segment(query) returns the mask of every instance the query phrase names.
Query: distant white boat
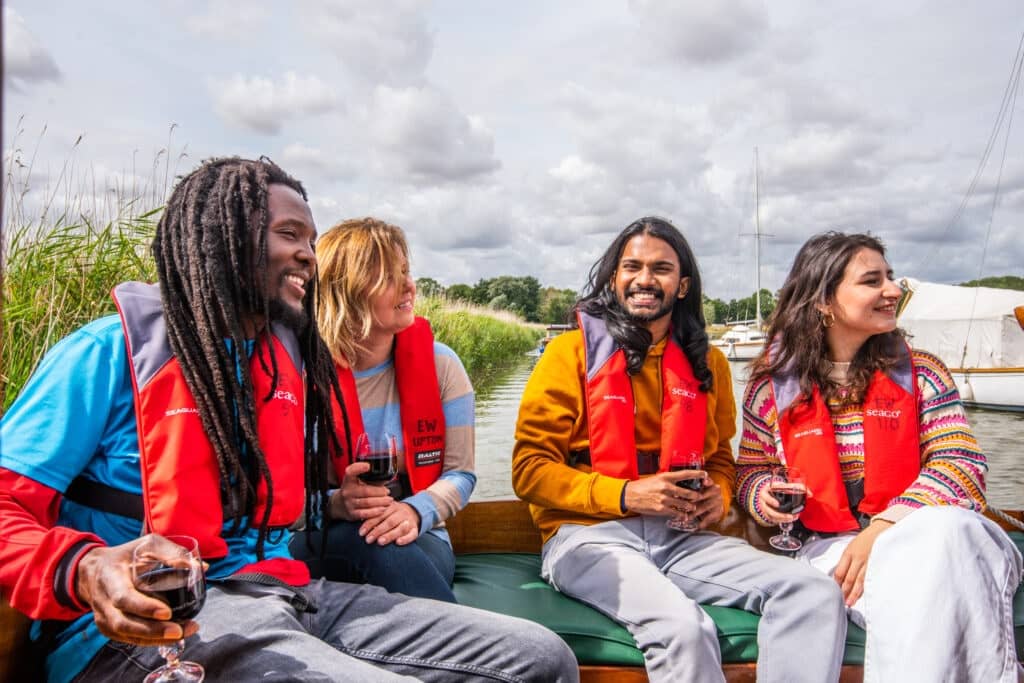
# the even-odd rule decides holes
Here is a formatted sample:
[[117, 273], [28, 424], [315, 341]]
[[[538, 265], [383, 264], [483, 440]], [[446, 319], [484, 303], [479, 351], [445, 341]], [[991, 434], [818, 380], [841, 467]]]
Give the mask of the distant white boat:
[[764, 348], [766, 337], [764, 330], [761, 307], [760, 248], [761, 233], [759, 211], [759, 166], [757, 148], [754, 148], [754, 189], [755, 209], [754, 213], [755, 223], [754, 242], [755, 272], [755, 320], [734, 324], [719, 338], [711, 341], [711, 345], [720, 348], [729, 360], [742, 361], [750, 361], [759, 355]]
[[752, 327], [742, 324], [731, 326], [720, 338], [710, 341], [711, 345], [720, 348], [729, 360], [746, 361], [752, 360], [763, 350], [766, 338], [765, 334], [758, 326]]
[[898, 315], [899, 325], [908, 333], [912, 345], [937, 355], [950, 369], [964, 403], [971, 406], [1001, 410], [1024, 411], [1024, 292], [1012, 290], [978, 287], [964, 287], [923, 282], [904, 277], [902, 284], [907, 292]]

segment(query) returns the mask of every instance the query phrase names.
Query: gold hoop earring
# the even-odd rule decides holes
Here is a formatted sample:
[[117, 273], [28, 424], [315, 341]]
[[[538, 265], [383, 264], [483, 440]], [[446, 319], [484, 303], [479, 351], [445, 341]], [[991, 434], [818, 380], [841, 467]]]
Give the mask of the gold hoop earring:
[[827, 329], [833, 327], [836, 321], [834, 313], [831, 311], [822, 314], [821, 321], [823, 327]]

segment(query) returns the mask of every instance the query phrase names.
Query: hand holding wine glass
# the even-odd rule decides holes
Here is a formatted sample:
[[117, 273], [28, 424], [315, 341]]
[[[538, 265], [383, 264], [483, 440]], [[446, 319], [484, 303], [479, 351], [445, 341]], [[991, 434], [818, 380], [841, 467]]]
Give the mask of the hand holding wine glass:
[[[769, 485], [769, 492], [775, 500], [778, 513], [797, 515], [804, 509], [807, 491], [806, 486], [802, 472], [797, 467], [778, 466], [773, 468]], [[769, 538], [769, 544], [776, 549], [789, 552], [799, 550], [802, 546], [802, 541], [789, 535], [793, 526], [793, 521], [779, 523], [781, 533]]]
[[387, 433], [379, 437], [372, 437], [364, 432], [358, 437], [355, 447], [354, 462], [367, 462], [370, 467], [368, 471], [357, 476], [365, 483], [381, 486], [385, 486], [395, 480], [398, 471], [397, 450], [397, 442], [395, 436]]
[[[131, 567], [134, 586], [142, 593], [165, 602], [171, 610], [171, 621], [185, 622], [197, 616], [205, 601], [206, 591], [203, 567], [196, 539], [188, 536], [151, 536], [136, 546], [133, 552]], [[196, 683], [204, 680], [204, 670], [198, 663], [179, 660], [185, 641], [180, 640], [173, 646], [160, 646], [160, 653], [168, 662], [144, 678], [144, 683], [162, 683], [168, 681], [184, 681]]]
[[[684, 472], [690, 475], [676, 481], [676, 485], [682, 488], [699, 493], [703, 490], [706, 476], [702, 454], [695, 452], [683, 453], [673, 450], [669, 465], [669, 472]], [[695, 516], [681, 514], [668, 520], [665, 525], [672, 530], [691, 532], [698, 530], [700, 519]]]

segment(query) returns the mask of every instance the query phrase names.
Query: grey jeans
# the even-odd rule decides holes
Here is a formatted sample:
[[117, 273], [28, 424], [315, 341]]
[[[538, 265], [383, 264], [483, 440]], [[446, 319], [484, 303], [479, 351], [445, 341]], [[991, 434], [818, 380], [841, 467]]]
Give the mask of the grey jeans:
[[558, 590], [596, 608], [628, 629], [643, 652], [650, 682], [694, 683], [723, 680], [716, 626], [697, 603], [733, 607], [759, 614], [757, 681], [824, 683], [839, 680], [847, 623], [841, 590], [834, 580], [799, 561], [759, 551], [740, 539], [709, 533], [687, 533], [666, 529], [664, 517], [635, 517], [588, 526], [563, 525], [543, 548], [543, 575]]
[[[544, 682], [578, 680], [577, 663], [571, 651], [556, 634], [532, 622], [447, 603], [392, 594], [374, 586], [318, 581], [303, 590], [319, 607], [315, 614], [297, 611], [290, 602], [288, 589], [238, 582], [210, 585], [205, 606], [197, 619], [200, 633], [187, 640], [183, 658], [204, 665], [207, 681], [395, 681], [399, 680]], [[163, 662], [156, 647], [141, 647], [110, 641], [75, 681], [138, 681]]]

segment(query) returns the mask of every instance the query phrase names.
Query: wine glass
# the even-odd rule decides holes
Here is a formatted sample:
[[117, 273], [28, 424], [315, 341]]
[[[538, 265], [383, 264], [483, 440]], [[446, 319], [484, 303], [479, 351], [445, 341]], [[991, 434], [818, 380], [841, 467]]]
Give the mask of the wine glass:
[[[796, 467], [779, 466], [772, 469], [771, 478], [769, 484], [769, 492], [775, 498], [779, 512], [797, 515], [804, 509], [806, 494], [806, 486], [802, 472]], [[798, 539], [789, 535], [794, 522], [783, 522], [779, 525], [782, 533], [769, 538], [769, 544], [776, 549], [783, 551], [796, 551], [802, 547], [802, 542]]]
[[[164, 537], [152, 536], [134, 548], [131, 565], [133, 584], [140, 592], [165, 602], [171, 609], [171, 621], [184, 622], [193, 618], [200, 612], [206, 597], [205, 578], [197, 540], [189, 536], [172, 535]], [[203, 667], [195, 662], [179, 660], [185, 645], [183, 639], [171, 646], [160, 646], [159, 651], [167, 663], [152, 672], [144, 679], [144, 683], [161, 683], [175, 681], [198, 683], [204, 680], [205, 673]]]
[[398, 467], [396, 437], [386, 433], [379, 437], [372, 437], [365, 433], [361, 433], [357, 440], [355, 448], [355, 462], [367, 462], [371, 468], [366, 472], [358, 475], [363, 482], [376, 485], [387, 485], [396, 479]]
[[[673, 451], [669, 464], [669, 471], [675, 472], [682, 471], [691, 471], [691, 476], [676, 481], [676, 486], [700, 493], [703, 489], [705, 478], [704, 464], [702, 455], [694, 451], [686, 452]], [[667, 520], [666, 526], [671, 529], [679, 531], [693, 532], [699, 530], [699, 517], [680, 514]]]

